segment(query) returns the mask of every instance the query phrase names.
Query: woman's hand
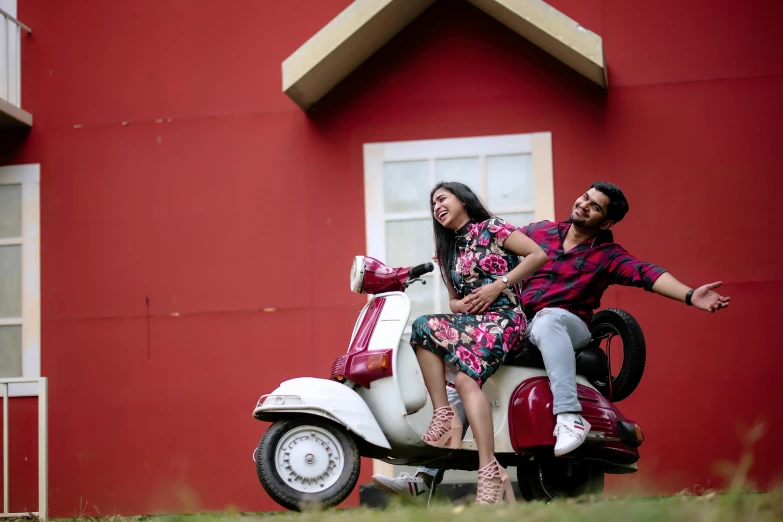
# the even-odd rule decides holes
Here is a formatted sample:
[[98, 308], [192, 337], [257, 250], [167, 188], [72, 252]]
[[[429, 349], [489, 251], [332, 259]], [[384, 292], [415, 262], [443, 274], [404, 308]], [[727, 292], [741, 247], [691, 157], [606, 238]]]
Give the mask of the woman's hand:
[[465, 299], [454, 298], [450, 300], [450, 308], [451, 312], [456, 314], [459, 313], [468, 313], [468, 307], [465, 303]]
[[506, 288], [506, 284], [501, 280], [497, 280], [490, 284], [483, 285], [482, 287], [473, 290], [471, 295], [465, 297], [464, 301], [468, 313], [477, 314], [481, 314], [487, 310], [490, 306]]

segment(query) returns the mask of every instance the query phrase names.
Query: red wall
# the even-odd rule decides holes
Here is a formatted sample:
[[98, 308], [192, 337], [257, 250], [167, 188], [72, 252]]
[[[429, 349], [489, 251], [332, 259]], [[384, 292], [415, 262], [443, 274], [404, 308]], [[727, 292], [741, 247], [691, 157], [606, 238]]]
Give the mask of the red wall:
[[[8, 136], [0, 154], [3, 163], [41, 162], [43, 372], [50, 380], [50, 503], [53, 516], [69, 516], [86, 503], [90, 514], [277, 508], [258, 485], [250, 455], [265, 427], [250, 416], [257, 397], [288, 377], [326, 374], [333, 358], [344, 350], [362, 298], [346, 291], [350, 260], [364, 249], [362, 144], [368, 142], [550, 131], [553, 137], [557, 214], [564, 217], [575, 197], [595, 179], [611, 179], [626, 191], [632, 210], [615, 235], [632, 253], [665, 266], [691, 286], [721, 279], [733, 306], [714, 317], [635, 289], [612, 289], [602, 304], [629, 309], [643, 325], [648, 343], [648, 369], [638, 391], [620, 408], [643, 425], [646, 437], [639, 474], [608, 482], [610, 490], [668, 493], [697, 485], [722, 485], [714, 466], [719, 459], [739, 459], [737, 428], [763, 418], [772, 434], [783, 431], [779, 408], [780, 340], [771, 327], [780, 320], [780, 249], [775, 238], [783, 159], [779, 128], [783, 117], [783, 46], [776, 40], [783, 4], [774, 0], [717, 3], [709, 0], [552, 0], [553, 5], [603, 37], [611, 87], [606, 93], [463, 1], [441, 0], [306, 115], [281, 92], [280, 62], [346, 6], [349, 0], [232, 1], [228, 2], [138, 0], [134, 2], [19, 0], [20, 18], [35, 30], [23, 46], [23, 100], [36, 122], [28, 137]], [[757, 446], [753, 478], [765, 488], [783, 471], [783, 450], [769, 433]], [[33, 490], [14, 496], [19, 505], [34, 501]], [[370, 466], [364, 467], [361, 483], [369, 482]]]

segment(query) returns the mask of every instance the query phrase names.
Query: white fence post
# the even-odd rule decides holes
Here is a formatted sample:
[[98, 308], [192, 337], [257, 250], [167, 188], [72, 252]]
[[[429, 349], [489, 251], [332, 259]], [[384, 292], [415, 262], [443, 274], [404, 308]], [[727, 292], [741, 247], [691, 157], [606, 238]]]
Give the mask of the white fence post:
[[[11, 518], [16, 518], [28, 516], [35, 516], [44, 522], [48, 516], [48, 392], [47, 379], [43, 377], [38, 378], [16, 378], [0, 379], [0, 390], [3, 400], [3, 510], [0, 517]], [[31, 383], [37, 384], [38, 432], [38, 511], [23, 513], [11, 513], [9, 505], [9, 391], [9, 385]]]

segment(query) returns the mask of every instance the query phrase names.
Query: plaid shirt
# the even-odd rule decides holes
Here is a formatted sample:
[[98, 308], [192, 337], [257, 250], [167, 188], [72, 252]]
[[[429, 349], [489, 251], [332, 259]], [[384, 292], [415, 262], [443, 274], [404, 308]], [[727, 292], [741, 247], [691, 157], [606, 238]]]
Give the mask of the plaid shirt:
[[560, 222], [543, 221], [532, 223], [519, 229], [541, 247], [549, 259], [541, 268], [523, 282], [522, 297], [525, 313], [530, 319], [539, 311], [547, 307], [561, 308], [575, 314], [589, 325], [595, 309], [599, 308], [602, 295], [610, 284], [641, 287], [649, 291], [656, 280], [666, 271], [658, 266], [638, 260], [614, 241], [611, 231], [603, 231], [591, 242], [579, 244], [568, 252], [564, 252], [563, 241], [570, 226], [570, 220]]

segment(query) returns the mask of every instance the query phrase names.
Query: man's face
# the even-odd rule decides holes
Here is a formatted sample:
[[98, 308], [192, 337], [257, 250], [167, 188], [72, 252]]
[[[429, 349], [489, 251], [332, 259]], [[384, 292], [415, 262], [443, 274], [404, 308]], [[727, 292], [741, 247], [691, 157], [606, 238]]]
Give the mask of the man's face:
[[576, 200], [573, 206], [570, 218], [574, 224], [586, 229], [593, 230], [604, 230], [609, 228], [615, 223], [607, 218], [607, 208], [610, 202], [609, 197], [594, 188], [591, 188]]

